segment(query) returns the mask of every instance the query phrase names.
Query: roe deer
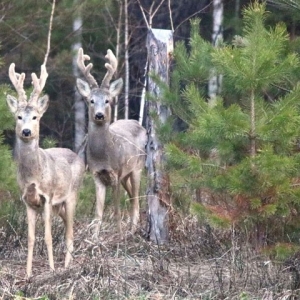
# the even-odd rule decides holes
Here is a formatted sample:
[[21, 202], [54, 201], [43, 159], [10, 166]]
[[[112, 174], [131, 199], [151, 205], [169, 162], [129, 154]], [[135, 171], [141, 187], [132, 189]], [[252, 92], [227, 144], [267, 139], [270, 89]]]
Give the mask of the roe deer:
[[66, 253], [65, 262], [65, 267], [67, 267], [72, 259], [73, 243], [73, 220], [77, 197], [77, 193], [81, 184], [85, 169], [84, 162], [75, 153], [68, 149], [60, 148], [43, 149], [39, 148], [39, 124], [42, 116], [48, 107], [48, 95], [38, 98], [45, 84], [48, 75], [44, 64], [41, 67], [41, 75], [39, 79], [34, 72], [32, 75], [32, 83], [34, 88], [28, 101], [23, 85], [25, 77], [25, 73], [19, 74], [15, 72], [15, 64], [12, 63], [9, 68], [9, 77], [17, 92], [19, 98], [7, 95], [7, 103], [16, 120], [16, 142], [14, 152], [15, 158], [18, 166], [17, 173], [17, 178], [18, 184], [22, 192], [22, 199], [25, 203], [27, 211], [28, 227], [28, 240], [27, 273], [28, 279], [32, 274], [32, 268], [33, 250], [35, 238], [36, 214], [42, 211], [45, 225], [45, 241], [47, 249], [50, 268], [54, 270], [51, 227], [51, 223], [52, 211], [56, 212], [63, 220], [65, 227]]
[[116, 96], [120, 93], [123, 83], [121, 78], [110, 83], [111, 79], [117, 68], [117, 60], [111, 50], [107, 51], [106, 59], [110, 62], [105, 64], [107, 72], [102, 82], [100, 88], [90, 72], [93, 65], [91, 63], [85, 66], [85, 60], [90, 60], [89, 56], [83, 54], [83, 49], [79, 48], [77, 63], [87, 82], [78, 78], [76, 84], [80, 93], [86, 100], [88, 107], [88, 114], [89, 118], [88, 125], [87, 158], [88, 166], [93, 175], [96, 189], [96, 217], [98, 221], [96, 232], [98, 235], [99, 225], [102, 221], [106, 189], [107, 186], [112, 186], [113, 197], [115, 208], [115, 215], [117, 222], [117, 228], [121, 233], [120, 191], [120, 184], [122, 184], [129, 196], [131, 201], [130, 224], [132, 233], [135, 231], [139, 220], [139, 190], [142, 170], [144, 166], [145, 157], [146, 131], [136, 120], [119, 120], [111, 124], [111, 112], [112, 98]]

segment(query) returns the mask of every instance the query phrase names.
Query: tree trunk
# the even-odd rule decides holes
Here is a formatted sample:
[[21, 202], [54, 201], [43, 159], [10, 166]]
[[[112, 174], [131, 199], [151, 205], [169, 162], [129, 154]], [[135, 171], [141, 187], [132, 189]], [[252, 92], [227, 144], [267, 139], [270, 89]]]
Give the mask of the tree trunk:
[[[74, 103], [75, 125], [75, 139], [74, 148], [75, 152], [79, 154], [79, 156], [85, 159], [85, 153], [83, 145], [85, 140], [86, 130], [86, 122], [85, 111], [86, 109], [84, 101], [75, 86], [74, 91]], [[76, 41], [73, 43], [72, 47], [73, 59], [72, 63], [73, 71], [73, 76], [78, 79], [79, 75], [79, 72], [77, 64], [77, 56], [78, 50], [81, 46], [82, 24], [82, 20], [81, 16], [77, 16], [73, 21], [73, 32], [76, 37]], [[77, 5], [77, 0], [74, 0], [74, 5]]]
[[[157, 136], [156, 131], [156, 125], [153, 116], [156, 116], [160, 122], [165, 122], [170, 114], [170, 110], [160, 102], [160, 98], [162, 97], [160, 88], [150, 76], [148, 79], [148, 91], [152, 98], [147, 100], [147, 115], [146, 126], [148, 134], [147, 151], [147, 163], [146, 163], [148, 175], [147, 201], [148, 205], [148, 229], [149, 239], [159, 244], [165, 243], [168, 239], [168, 225], [169, 217], [168, 212], [170, 205], [169, 180], [168, 176], [164, 170], [164, 149]], [[173, 51], [173, 37], [172, 30], [150, 29], [147, 38], [147, 47], [149, 63], [149, 74], [154, 74], [159, 77], [162, 82], [169, 83], [169, 71], [171, 55]]]
[[129, 49], [128, 30], [128, 1], [126, 0], [124, 0], [124, 9], [125, 27], [124, 38], [125, 58], [125, 94], [124, 98], [125, 102], [125, 109], [124, 118], [127, 119], [128, 119], [129, 115]]
[[[213, 0], [213, 27], [212, 40], [212, 44], [217, 47], [219, 43], [219, 42], [223, 40], [223, 31], [222, 27], [223, 19], [223, 0]], [[220, 93], [222, 81], [222, 75], [218, 74], [216, 74], [216, 70], [212, 67], [211, 74], [208, 86], [208, 95], [210, 99], [213, 99]]]
[[140, 103], [139, 120], [139, 124], [142, 125], [143, 123], [144, 116], [144, 112], [146, 96], [146, 89], [147, 81], [148, 63], [148, 58], [146, 63], [145, 70], [145, 76], [144, 85], [142, 90]]
[[[123, 1], [121, 0], [119, 2], [119, 13], [117, 31], [117, 36], [116, 53], [116, 57], [119, 62], [120, 60], [120, 50], [121, 48], [120, 39], [122, 27], [122, 19], [123, 5]], [[114, 106], [114, 116], [113, 120], [114, 122], [118, 120], [118, 96], [115, 97]], [[119, 78], [119, 74], [116, 74], [116, 78]]]

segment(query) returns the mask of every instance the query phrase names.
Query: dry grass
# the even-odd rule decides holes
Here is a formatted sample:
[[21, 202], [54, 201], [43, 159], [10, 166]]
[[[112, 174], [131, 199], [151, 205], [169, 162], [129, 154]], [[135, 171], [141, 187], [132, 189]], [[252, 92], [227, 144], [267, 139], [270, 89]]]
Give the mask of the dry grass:
[[293, 274], [287, 266], [276, 261], [272, 261], [250, 248], [242, 242], [242, 237], [235, 237], [233, 242], [230, 233], [218, 232], [199, 225], [195, 219], [189, 218], [183, 220], [176, 216], [172, 223], [172, 231], [169, 244], [162, 246], [156, 245], [144, 239], [142, 229], [135, 236], [126, 232], [121, 236], [115, 233], [112, 223], [108, 221], [103, 224], [100, 239], [96, 242], [92, 240], [92, 235], [87, 221], [77, 221], [75, 225], [75, 246], [74, 259], [70, 268], [66, 270], [63, 268], [64, 256], [63, 226], [58, 219], [53, 223], [53, 231], [56, 271], [52, 273], [49, 269], [43, 237], [42, 227], [38, 229], [33, 264], [33, 278], [29, 281], [25, 281], [26, 250], [27, 246], [26, 229], [26, 223], [23, 217], [15, 227], [11, 224], [0, 230], [0, 299], [141, 299], [244, 299], [262, 299], [266, 300], [277, 299], [300, 299], [300, 290], [294, 289], [297, 285], [293, 279]]

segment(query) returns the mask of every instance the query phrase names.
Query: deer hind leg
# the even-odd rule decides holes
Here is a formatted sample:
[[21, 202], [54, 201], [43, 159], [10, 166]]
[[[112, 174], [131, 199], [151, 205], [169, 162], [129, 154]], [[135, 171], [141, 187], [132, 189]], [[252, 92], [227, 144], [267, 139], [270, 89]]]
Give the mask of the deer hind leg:
[[27, 264], [27, 268], [26, 270], [28, 279], [32, 274], [32, 265], [33, 255], [33, 251], [35, 240], [35, 236], [36, 216], [36, 211], [30, 207], [31, 206], [26, 205], [27, 210], [28, 230], [28, 245]]
[[49, 264], [50, 268], [54, 271], [54, 262], [53, 255], [52, 236], [51, 230], [52, 216], [52, 205], [50, 200], [48, 199], [46, 199], [44, 206], [44, 210], [43, 215], [45, 227], [45, 241], [47, 249], [48, 254]]
[[138, 171], [133, 171], [130, 175], [130, 179], [132, 187], [132, 196], [130, 200], [131, 202], [131, 232], [133, 233], [136, 231], [139, 219], [139, 192], [141, 176], [142, 170], [136, 170]]
[[121, 180], [122, 187], [123, 186], [127, 193], [130, 199], [131, 197], [132, 199], [132, 188], [130, 180], [130, 174], [126, 176]]

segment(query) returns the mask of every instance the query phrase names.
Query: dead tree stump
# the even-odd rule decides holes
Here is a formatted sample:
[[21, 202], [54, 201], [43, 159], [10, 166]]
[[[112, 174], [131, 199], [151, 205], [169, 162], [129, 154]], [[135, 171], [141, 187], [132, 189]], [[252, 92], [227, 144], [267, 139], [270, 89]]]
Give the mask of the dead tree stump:
[[148, 183], [147, 190], [148, 216], [148, 236], [151, 241], [162, 244], [168, 240], [169, 232], [168, 226], [169, 218], [170, 198], [169, 183], [169, 179], [164, 169], [164, 147], [160, 142], [156, 132], [155, 118], [160, 122], [165, 122], [170, 114], [170, 110], [166, 106], [161, 103], [162, 92], [159, 86], [154, 80], [152, 74], [163, 82], [169, 84], [169, 71], [173, 49], [173, 35], [171, 30], [150, 29], [147, 38], [148, 64], [149, 68], [148, 85], [147, 109], [146, 126], [148, 135], [147, 150], [147, 163], [146, 161]]

